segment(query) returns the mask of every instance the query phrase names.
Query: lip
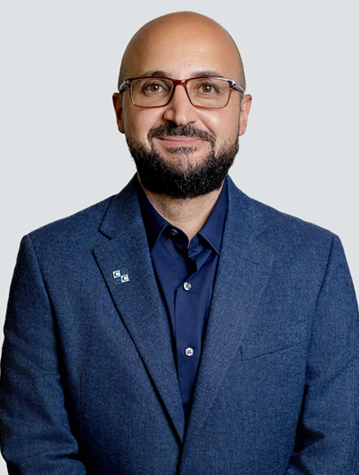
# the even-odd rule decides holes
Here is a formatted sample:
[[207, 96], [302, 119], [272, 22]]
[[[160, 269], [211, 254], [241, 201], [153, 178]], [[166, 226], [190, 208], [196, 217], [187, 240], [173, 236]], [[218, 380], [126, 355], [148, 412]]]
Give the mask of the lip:
[[174, 147], [177, 146], [195, 146], [200, 144], [204, 142], [204, 140], [198, 137], [187, 136], [183, 136], [179, 135], [180, 136], [166, 136], [154, 137], [163, 143], [165, 145]]

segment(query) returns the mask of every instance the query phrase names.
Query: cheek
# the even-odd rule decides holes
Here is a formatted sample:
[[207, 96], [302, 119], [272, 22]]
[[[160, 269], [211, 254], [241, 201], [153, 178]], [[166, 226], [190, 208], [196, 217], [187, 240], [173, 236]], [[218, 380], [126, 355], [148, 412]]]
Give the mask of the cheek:
[[159, 125], [160, 125], [159, 114], [156, 109], [149, 110], [137, 108], [132, 107], [124, 113], [124, 122], [125, 134], [137, 140], [139, 140], [143, 143], [148, 143], [147, 139], [147, 135], [150, 129]]
[[206, 127], [215, 135], [217, 144], [216, 148], [229, 143], [233, 143], [237, 138], [239, 134], [239, 111], [233, 111], [222, 109], [221, 113], [215, 114], [206, 120]]

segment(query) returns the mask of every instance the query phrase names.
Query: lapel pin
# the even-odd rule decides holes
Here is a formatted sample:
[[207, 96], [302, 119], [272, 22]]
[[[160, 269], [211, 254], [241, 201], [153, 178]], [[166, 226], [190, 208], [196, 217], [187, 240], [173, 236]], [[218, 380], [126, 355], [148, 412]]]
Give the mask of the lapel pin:
[[129, 277], [126, 269], [123, 269], [119, 270], [113, 271], [113, 276], [115, 284], [124, 283], [129, 281]]

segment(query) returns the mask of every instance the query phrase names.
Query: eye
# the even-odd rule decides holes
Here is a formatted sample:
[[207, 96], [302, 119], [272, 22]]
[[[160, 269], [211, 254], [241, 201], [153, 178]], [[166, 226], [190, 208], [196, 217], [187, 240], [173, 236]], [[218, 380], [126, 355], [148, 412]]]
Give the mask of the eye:
[[146, 91], [153, 93], [160, 92], [164, 89], [163, 88], [160, 84], [154, 83], [152, 84], [148, 84], [145, 88]]
[[213, 92], [214, 88], [214, 86], [210, 84], [202, 84], [200, 88], [200, 92], [205, 93], [209, 93]]
[[155, 80], [157, 81], [151, 80], [153, 81], [147, 81], [143, 84], [141, 89], [142, 93], [147, 95], [152, 94], [150, 95], [159, 94], [164, 94], [168, 92], [168, 88], [166, 84], [162, 81]]
[[199, 95], [206, 96], [212, 96], [217, 95], [220, 91], [220, 89], [216, 83], [212, 80], [204, 80], [206, 81], [199, 82], [195, 87], [195, 93]]

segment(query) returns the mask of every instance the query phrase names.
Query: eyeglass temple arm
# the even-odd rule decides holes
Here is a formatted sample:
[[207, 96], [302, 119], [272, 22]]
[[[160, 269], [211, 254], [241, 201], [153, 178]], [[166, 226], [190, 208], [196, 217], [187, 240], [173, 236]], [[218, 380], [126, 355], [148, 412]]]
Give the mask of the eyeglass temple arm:
[[130, 79], [126, 79], [126, 80], [122, 82], [122, 84], [118, 87], [118, 91], [121, 92], [123, 91], [126, 86], [130, 86], [131, 82], [131, 80]]
[[231, 87], [232, 87], [243, 93], [245, 92], [245, 89], [236, 82], [234, 80], [230, 80]]

